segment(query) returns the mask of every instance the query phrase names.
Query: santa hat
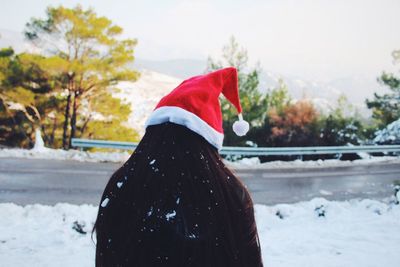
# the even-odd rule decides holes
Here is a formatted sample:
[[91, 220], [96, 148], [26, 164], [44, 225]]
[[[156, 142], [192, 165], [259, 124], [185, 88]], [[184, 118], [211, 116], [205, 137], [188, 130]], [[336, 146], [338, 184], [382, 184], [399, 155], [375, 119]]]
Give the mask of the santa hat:
[[249, 131], [249, 124], [243, 120], [242, 114], [242, 109], [239, 98], [237, 69], [229, 67], [203, 75], [195, 76], [184, 81], [168, 94], [162, 98], [146, 122], [145, 127], [166, 122], [170, 122], [185, 126], [203, 137], [211, 144], [219, 150], [222, 148], [223, 139], [224, 135], [222, 125], [222, 117], [219, 96], [222, 93], [234, 106], [237, 109], [239, 120], [233, 124], [233, 130], [239, 136], [243, 136]]

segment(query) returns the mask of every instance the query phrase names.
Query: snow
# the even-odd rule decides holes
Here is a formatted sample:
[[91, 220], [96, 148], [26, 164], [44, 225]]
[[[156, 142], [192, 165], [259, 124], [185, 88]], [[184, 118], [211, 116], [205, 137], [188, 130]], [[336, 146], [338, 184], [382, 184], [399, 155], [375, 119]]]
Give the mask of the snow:
[[140, 135], [143, 135], [145, 130], [144, 127], [145, 122], [160, 99], [171, 91], [183, 81], [177, 78], [156, 72], [144, 69], [141, 72], [140, 78], [135, 82], [121, 82], [116, 86], [121, 91], [113, 93], [113, 96], [118, 97], [131, 106], [132, 111], [128, 119], [127, 126], [136, 129]]
[[[41, 159], [64, 160], [74, 160], [84, 162], [115, 162], [119, 163], [127, 161], [132, 153], [127, 151], [121, 152], [88, 152], [71, 149], [69, 150], [47, 148], [42, 145], [39, 146], [36, 146], [32, 149], [19, 149], [15, 148], [11, 149], [0, 149], [0, 158], [28, 158]], [[276, 161], [261, 163], [258, 157], [244, 158], [243, 159], [234, 161], [224, 160], [225, 164], [232, 168], [242, 169], [249, 168], [261, 168], [265, 169], [284, 168], [303, 168], [326, 167], [342, 166], [365, 165], [376, 163], [400, 163], [400, 157], [391, 157], [387, 156], [381, 157], [377, 157], [362, 155], [364, 157], [358, 160], [350, 161], [344, 161], [336, 159], [309, 161], [296, 160], [290, 161]], [[156, 160], [154, 159], [149, 162], [155, 172], [160, 170], [158, 168], [154, 167]], [[175, 159], [172, 155], [171, 160]]]
[[45, 147], [35, 147], [32, 149], [20, 149], [16, 148], [8, 149], [0, 149], [0, 158], [28, 158], [41, 159], [64, 160], [72, 160], [84, 162], [124, 162], [128, 159], [130, 155], [127, 151], [121, 152], [88, 152], [71, 149], [69, 150], [57, 149], [53, 149]]
[[391, 123], [385, 128], [376, 132], [376, 136], [374, 139], [374, 143], [381, 144], [400, 144], [400, 119], [397, 120]]
[[[265, 267], [322, 266], [328, 267], [381, 266], [397, 266], [400, 260], [398, 245], [400, 241], [400, 205], [370, 200], [329, 201], [323, 198], [315, 198], [311, 200], [292, 204], [281, 204], [270, 206], [255, 204], [255, 213]], [[53, 206], [34, 204], [35, 205], [20, 206], [10, 203], [0, 203], [0, 261], [2, 267], [25, 266], [52, 266], [65, 267], [76, 266], [85, 267], [94, 265], [95, 246], [91, 239], [90, 233], [97, 213], [97, 207], [90, 205], [73, 205], [60, 203]], [[172, 218], [175, 214], [171, 211], [168, 218]]]
[[40, 129], [38, 128], [36, 128], [35, 131], [35, 143], [33, 149], [36, 151], [45, 151], [46, 149], [44, 145], [44, 142], [42, 138]]
[[[54, 206], [35, 205], [31, 205], [23, 207], [8, 203], [0, 204], [0, 266], [4, 267], [53, 266], [63, 267], [80, 266], [94, 266], [93, 260], [95, 255], [94, 245], [90, 238], [90, 232], [97, 212], [96, 207], [89, 205], [84, 205], [78, 206], [67, 204], [58, 204]], [[80, 225], [87, 234], [81, 234], [72, 228], [75, 221]]]
[[328, 195], [332, 195], [334, 194], [330, 191], [324, 190], [319, 190], [319, 192], [321, 195], [330, 196]]
[[252, 169], [256, 168], [269, 169], [297, 168], [310, 168], [329, 167], [344, 166], [367, 165], [379, 163], [400, 163], [400, 157], [391, 157], [387, 156], [381, 157], [374, 157], [370, 157], [352, 161], [348, 160], [341, 160], [335, 159], [308, 161], [303, 161], [299, 159], [291, 161], [273, 161], [269, 162], [261, 163], [258, 157], [246, 158], [239, 160], [235, 161], [231, 161], [225, 160], [225, 164], [232, 168], [239, 169], [246, 169], [250, 168]]
[[25, 109], [25, 108], [22, 104], [14, 102], [12, 102], [10, 101], [5, 103], [8, 105], [8, 109], [13, 110], [20, 110], [24, 111]]
[[397, 266], [400, 259], [398, 252], [398, 243], [400, 236], [400, 231], [396, 230], [400, 225], [400, 206], [394, 206], [371, 200], [355, 200], [344, 202], [334, 202], [319, 198], [307, 202], [303, 202], [291, 205], [281, 204], [272, 207], [256, 205], [256, 218], [260, 236], [264, 260], [267, 266], [342, 266]]
[[153, 211], [153, 207], [151, 206], [150, 210], [148, 211], [147, 216], [151, 216]]
[[171, 213], [167, 213], [165, 216], [167, 221], [168, 221], [176, 216], [176, 211], [172, 211]]
[[103, 208], [107, 206], [109, 202], [109, 198], [105, 198], [102, 202], [101, 204], [101, 208], [102, 206]]

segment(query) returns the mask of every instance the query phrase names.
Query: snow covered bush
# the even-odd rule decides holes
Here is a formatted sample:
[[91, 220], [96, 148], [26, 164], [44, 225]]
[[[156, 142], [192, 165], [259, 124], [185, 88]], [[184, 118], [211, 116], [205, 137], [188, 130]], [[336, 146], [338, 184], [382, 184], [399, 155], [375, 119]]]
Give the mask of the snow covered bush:
[[376, 136], [373, 141], [377, 144], [400, 144], [400, 117], [399, 119], [393, 122], [388, 125], [383, 129], [376, 132]]

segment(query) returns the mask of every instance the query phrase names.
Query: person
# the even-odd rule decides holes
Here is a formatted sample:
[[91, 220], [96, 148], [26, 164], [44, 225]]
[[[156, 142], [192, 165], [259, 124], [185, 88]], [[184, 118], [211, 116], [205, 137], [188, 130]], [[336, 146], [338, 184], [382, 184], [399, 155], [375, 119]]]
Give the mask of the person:
[[239, 135], [244, 135], [250, 126], [242, 118], [237, 85], [237, 69], [229, 67], [206, 74], [193, 77], [184, 81], [170, 93], [162, 98], [146, 122], [146, 132], [131, 156], [110, 178], [103, 192], [92, 234], [96, 233], [96, 249], [95, 266], [100, 267], [127, 266], [148, 267], [156, 266], [191, 267], [259, 267], [263, 265], [260, 243], [254, 213], [253, 201], [244, 184], [224, 163], [219, 153], [223, 142], [222, 115], [218, 97], [221, 93], [238, 109], [239, 119], [234, 125], [234, 131]]

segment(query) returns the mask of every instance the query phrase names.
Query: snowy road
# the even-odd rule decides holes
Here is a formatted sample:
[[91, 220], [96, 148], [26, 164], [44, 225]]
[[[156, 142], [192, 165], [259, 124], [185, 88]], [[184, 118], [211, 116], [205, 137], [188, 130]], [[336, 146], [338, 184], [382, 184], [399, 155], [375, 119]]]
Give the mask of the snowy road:
[[[263, 204], [292, 203], [311, 199], [315, 197], [323, 197], [330, 200], [343, 200], [355, 198], [383, 199], [392, 195], [394, 182], [400, 183], [400, 163], [375, 163], [364, 166], [326, 167], [316, 168], [258, 169], [239, 169], [235, 171], [242, 179], [249, 189], [253, 197], [255, 203]], [[116, 163], [102, 163], [37, 159], [9, 158], [0, 158], [0, 202], [12, 202], [22, 205], [34, 203], [48, 204], [52, 205], [59, 202], [67, 202], [73, 204], [81, 204], [86, 203], [98, 205], [102, 191], [109, 177], [121, 165]]]

